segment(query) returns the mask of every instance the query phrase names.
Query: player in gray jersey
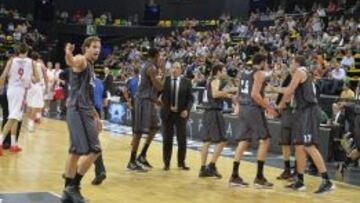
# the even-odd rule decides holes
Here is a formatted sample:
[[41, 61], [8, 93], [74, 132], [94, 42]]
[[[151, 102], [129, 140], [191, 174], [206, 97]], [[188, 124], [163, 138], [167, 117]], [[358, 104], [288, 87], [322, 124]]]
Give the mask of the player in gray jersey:
[[[216, 167], [216, 163], [227, 141], [226, 134], [225, 120], [223, 116], [223, 103], [225, 98], [232, 98], [231, 90], [225, 90], [222, 82], [227, 78], [226, 69], [223, 64], [215, 64], [212, 69], [212, 75], [207, 85], [207, 94], [208, 102], [206, 106], [206, 109], [203, 115], [203, 125], [200, 131], [200, 136], [203, 141], [203, 144], [201, 152], [201, 168], [199, 173], [199, 177], [213, 177], [222, 178], [222, 175], [218, 171]], [[206, 166], [207, 162], [208, 152], [209, 147], [211, 143], [216, 143], [216, 148], [210, 163]]]
[[[97, 37], [87, 37], [82, 46], [82, 50], [83, 54], [74, 56], [73, 53], [75, 46], [68, 43], [65, 49], [65, 60], [67, 64], [71, 69], [69, 86], [70, 88], [66, 118], [70, 135], [70, 142], [69, 157], [66, 164], [65, 179], [65, 187], [62, 198], [62, 202], [67, 203], [82, 203], [87, 202], [80, 192], [80, 183], [82, 178], [101, 153], [101, 149], [98, 135], [102, 129], [101, 121], [95, 107], [93, 91], [94, 93], [94, 63], [98, 58], [100, 53], [101, 45], [100, 39]], [[86, 155], [81, 162], [79, 162], [80, 156]]]
[[264, 70], [266, 63], [266, 57], [260, 54], [256, 54], [253, 58], [253, 67], [251, 71], [248, 71], [243, 74], [240, 81], [239, 92], [239, 97], [240, 111], [238, 123], [238, 130], [236, 135], [236, 138], [239, 143], [236, 149], [234, 158], [233, 171], [229, 181], [230, 186], [234, 186], [247, 187], [249, 184], [244, 181], [239, 175], [239, 165], [245, 151], [248, 147], [252, 139], [256, 139], [259, 140], [259, 145], [257, 159], [257, 174], [254, 183], [257, 188], [272, 188], [273, 184], [267, 181], [263, 173], [263, 169], [269, 145], [269, 140], [270, 136], [265, 115], [265, 111], [274, 116], [274, 117], [278, 116], [276, 112], [264, 96], [265, 83], [265, 74]]
[[[160, 101], [158, 97], [159, 92], [162, 91], [165, 77], [159, 78], [159, 74], [164, 72], [164, 63], [160, 60], [160, 56], [159, 51], [155, 48], [150, 48], [148, 54], [148, 59], [144, 65], [141, 71], [141, 75], [138, 88], [137, 93], [135, 97], [134, 114], [135, 115], [133, 119], [134, 125], [133, 131], [134, 133], [131, 144], [131, 153], [129, 162], [127, 167], [130, 171], [147, 172], [141, 165], [151, 169], [152, 167], [146, 158], [148, 148], [160, 126], [159, 124], [159, 120], [156, 108], [156, 105], [160, 105]], [[142, 134], [148, 134], [143, 148], [139, 156], [137, 158], [137, 151], [141, 140]]]
[[297, 163], [297, 178], [295, 182], [287, 187], [296, 190], [302, 191], [306, 190], [303, 179], [306, 162], [306, 153], [310, 156], [315, 163], [318, 170], [321, 174], [323, 180], [316, 193], [320, 194], [334, 189], [334, 185], [330, 181], [323, 158], [316, 146], [319, 145], [319, 140], [320, 110], [318, 106], [318, 102], [316, 96], [316, 90], [314, 82], [313, 84], [313, 79], [306, 67], [305, 57], [297, 56], [292, 60], [291, 71], [293, 76], [290, 84], [284, 92], [283, 98], [279, 104], [279, 110], [282, 111], [286, 108], [286, 103], [293, 94], [294, 96], [295, 106], [294, 119], [292, 129], [292, 133], [294, 137], [296, 149], [295, 151]]

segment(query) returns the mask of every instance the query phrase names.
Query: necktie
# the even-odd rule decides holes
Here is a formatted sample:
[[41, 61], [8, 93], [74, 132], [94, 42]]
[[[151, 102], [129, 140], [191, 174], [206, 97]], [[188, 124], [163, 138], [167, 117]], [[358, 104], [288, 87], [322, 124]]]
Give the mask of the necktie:
[[175, 78], [172, 79], [171, 92], [171, 107], [175, 107], [176, 103], [176, 87], [177, 79]]

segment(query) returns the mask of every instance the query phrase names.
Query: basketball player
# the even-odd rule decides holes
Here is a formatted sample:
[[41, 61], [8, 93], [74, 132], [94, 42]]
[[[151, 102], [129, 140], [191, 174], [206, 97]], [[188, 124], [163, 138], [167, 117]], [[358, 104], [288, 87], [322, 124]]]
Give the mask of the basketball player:
[[269, 140], [270, 136], [265, 115], [265, 110], [269, 114], [275, 117], [278, 116], [276, 112], [264, 96], [265, 82], [265, 73], [264, 69], [266, 64], [266, 56], [257, 53], [253, 58], [253, 69], [247, 72], [241, 77], [239, 89], [239, 97], [240, 111], [238, 123], [239, 129], [238, 134], [236, 135], [239, 142], [235, 152], [232, 175], [229, 182], [231, 186], [247, 187], [249, 184], [244, 181], [239, 175], [239, 165], [245, 151], [248, 147], [252, 139], [256, 139], [259, 140], [259, 144], [257, 158], [257, 174], [254, 183], [256, 188], [272, 188], [273, 184], [267, 181], [263, 173], [263, 171], [265, 160], [269, 146]]
[[323, 180], [319, 188], [315, 193], [320, 194], [334, 189], [334, 186], [329, 178], [325, 164], [322, 156], [316, 147], [319, 143], [319, 124], [320, 126], [319, 115], [320, 111], [318, 105], [315, 86], [312, 78], [306, 67], [305, 57], [297, 56], [292, 60], [291, 69], [293, 75], [291, 83], [286, 89], [279, 105], [279, 110], [283, 111], [289, 98], [294, 94], [294, 100], [296, 105], [294, 115], [294, 124], [292, 128], [295, 141], [296, 149], [295, 153], [297, 162], [297, 180], [292, 184], [286, 187], [296, 190], [301, 191], [307, 190], [304, 184], [304, 173], [306, 162], [306, 153], [310, 156], [314, 162], [318, 170], [321, 174]]
[[[149, 59], [145, 62], [144, 66], [141, 70], [141, 77], [135, 101], [134, 109], [135, 113], [134, 122], [134, 127], [133, 131], [134, 133], [131, 144], [132, 146], [130, 158], [127, 168], [131, 171], [144, 172], [148, 171], [136, 162], [138, 162], [148, 168], [152, 168], [151, 164], [147, 161], [146, 157], [149, 146], [159, 128], [159, 120], [156, 109], [155, 105], [159, 104], [158, 93], [163, 89], [164, 81], [164, 74], [162, 78], [158, 77], [160, 72], [165, 73], [165, 68], [164, 63], [160, 60], [160, 56], [159, 51], [155, 48], [149, 48], [148, 55]], [[136, 158], [138, 149], [142, 135], [143, 134], [148, 134], [146, 141], [140, 155]]]
[[45, 90], [47, 90], [47, 76], [46, 71], [44, 67], [45, 67], [38, 53], [33, 53], [32, 56], [33, 59], [35, 64], [35, 69], [37, 72], [39, 76], [40, 81], [36, 83], [32, 83], [29, 90], [28, 91], [27, 95], [28, 119], [28, 130], [31, 132], [35, 131], [34, 130], [34, 126], [35, 122], [39, 122], [41, 117], [41, 113], [45, 103], [44, 98]]
[[[222, 111], [223, 107], [223, 103], [225, 98], [232, 98], [233, 95], [224, 90], [223, 80], [226, 79], [227, 73], [225, 66], [222, 64], [216, 64], [212, 69], [212, 75], [208, 83], [207, 88], [208, 105], [203, 115], [203, 125], [200, 131], [200, 135], [204, 143], [202, 148], [201, 155], [201, 168], [199, 173], [199, 177], [213, 177], [222, 178], [222, 175], [218, 172], [216, 167], [216, 163], [227, 141], [226, 136], [226, 131], [225, 122]], [[206, 166], [207, 162], [208, 150], [211, 143], [216, 143], [216, 149], [211, 160], [210, 164]]]
[[8, 78], [8, 87], [7, 94], [9, 105], [9, 113], [8, 120], [5, 125], [1, 134], [0, 135], [0, 157], [2, 154], [2, 146], [4, 135], [7, 135], [10, 130], [11, 132], [11, 143], [10, 152], [16, 153], [22, 150], [16, 143], [16, 134], [18, 122], [22, 120], [25, 104], [26, 94], [27, 88], [29, 88], [31, 81], [35, 82], [39, 82], [39, 77], [37, 73], [34, 69], [34, 64], [32, 60], [27, 57], [29, 48], [26, 44], [23, 43], [18, 46], [18, 56], [11, 59], [7, 62], [5, 69], [0, 79], [0, 85], [2, 88], [5, 82], [6, 78]]
[[[69, 156], [66, 164], [65, 179], [65, 187], [62, 198], [62, 202], [82, 203], [86, 202], [80, 191], [80, 184], [83, 177], [88, 170], [101, 153], [101, 149], [98, 134], [102, 129], [102, 125], [98, 114], [95, 108], [94, 95], [94, 63], [99, 57], [101, 46], [100, 38], [92, 36], [85, 39], [82, 46], [82, 50], [83, 54], [74, 56], [73, 53], [75, 46], [68, 43], [65, 49], [65, 60], [67, 65], [71, 68], [69, 85], [70, 89], [66, 117], [70, 135], [70, 141]], [[79, 162], [80, 156], [86, 155], [83, 159]]]

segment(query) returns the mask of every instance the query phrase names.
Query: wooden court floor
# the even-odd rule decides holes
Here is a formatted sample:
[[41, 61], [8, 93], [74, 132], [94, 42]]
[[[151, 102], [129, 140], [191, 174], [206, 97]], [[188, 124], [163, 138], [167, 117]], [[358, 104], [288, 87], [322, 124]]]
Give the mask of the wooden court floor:
[[[197, 176], [199, 168], [200, 152], [188, 150], [187, 162], [192, 171], [181, 171], [176, 168], [176, 161], [173, 161], [172, 169], [168, 172], [162, 171], [162, 144], [155, 142], [150, 148], [148, 157], [155, 167], [152, 171], [145, 174], [131, 173], [126, 171], [130, 145], [130, 136], [115, 137], [106, 132], [102, 132], [101, 139], [104, 151], [105, 164], [107, 168], [107, 178], [103, 185], [93, 187], [90, 183], [94, 175], [93, 168], [83, 181], [83, 194], [94, 203], [105, 203], [176, 202], [193, 202], [197, 203], [224, 202], [283, 203], [299, 202], [303, 203], [316, 202], [360, 202], [360, 188], [342, 183], [336, 183], [337, 190], [325, 195], [316, 195], [312, 193], [318, 186], [320, 179], [306, 175], [305, 180], [308, 187], [308, 192], [293, 192], [283, 188], [287, 183], [276, 180], [276, 176], [280, 173], [281, 169], [266, 167], [265, 173], [269, 180], [275, 182], [275, 188], [271, 190], [257, 190], [252, 186], [248, 188], [230, 188], [227, 183], [232, 167], [232, 159], [222, 157], [218, 163], [218, 169], [224, 176], [222, 180], [211, 179], [199, 179]], [[68, 144], [68, 137], [67, 128], [64, 121], [49, 120], [44, 119], [35, 134], [23, 130], [20, 143], [24, 151], [16, 155], [12, 155], [7, 152], [0, 159], [0, 192], [21, 192], [48, 191], [61, 194], [63, 183], [61, 176], [64, 166]], [[247, 182], [252, 182], [256, 171], [255, 163], [242, 162], [240, 168], [243, 177]]]

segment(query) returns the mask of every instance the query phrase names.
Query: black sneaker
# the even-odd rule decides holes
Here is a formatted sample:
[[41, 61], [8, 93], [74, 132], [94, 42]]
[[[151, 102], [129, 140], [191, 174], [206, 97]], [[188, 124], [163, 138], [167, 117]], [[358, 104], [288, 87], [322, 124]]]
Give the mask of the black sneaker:
[[73, 203], [73, 202], [70, 196], [64, 191], [61, 198], [61, 203]]
[[306, 187], [303, 183], [302, 181], [296, 180], [295, 182], [289, 185], [285, 186], [285, 188], [286, 188], [298, 191], [306, 191]]
[[96, 176], [92, 182], [92, 185], [100, 185], [106, 178], [106, 174], [104, 173], [99, 174], [101, 175]]
[[329, 180], [322, 180], [322, 182], [317, 191], [315, 191], [315, 194], [321, 194], [331, 191], [335, 189], [335, 185]]
[[140, 155], [137, 159], [138, 162], [145, 167], [149, 168], [153, 168], [153, 166], [147, 161], [146, 157], [141, 156]]
[[231, 176], [230, 181], [229, 179], [229, 184], [230, 186], [243, 187], [248, 187], [249, 185], [248, 183], [244, 182], [242, 178], [239, 176], [233, 177], [235, 176]]
[[256, 177], [254, 181], [254, 184], [256, 188], [261, 189], [271, 189], [273, 188], [273, 184], [267, 181], [268, 180], [264, 177], [260, 178]]
[[147, 172], [147, 170], [143, 168], [143, 167], [139, 165], [135, 162], [129, 162], [127, 168], [129, 171], [140, 172]]
[[208, 171], [211, 176], [221, 179], [222, 177], [222, 176], [217, 170], [216, 166], [210, 166], [210, 164], [207, 168]]
[[80, 192], [80, 187], [78, 186], [67, 186], [64, 191], [65, 194], [64, 197], [68, 197], [67, 198], [72, 200], [73, 203], [87, 203], [87, 202]]
[[201, 168], [199, 173], [199, 177], [202, 178], [208, 177], [212, 177], [212, 176], [209, 172], [207, 168], [205, 167], [206, 168]]
[[281, 175], [276, 178], [279, 180], [292, 180], [293, 178], [293, 174], [290, 174], [292, 173], [288, 170], [284, 170], [281, 174]]

